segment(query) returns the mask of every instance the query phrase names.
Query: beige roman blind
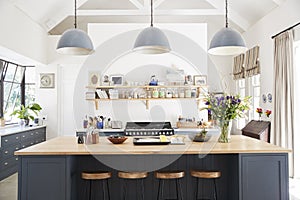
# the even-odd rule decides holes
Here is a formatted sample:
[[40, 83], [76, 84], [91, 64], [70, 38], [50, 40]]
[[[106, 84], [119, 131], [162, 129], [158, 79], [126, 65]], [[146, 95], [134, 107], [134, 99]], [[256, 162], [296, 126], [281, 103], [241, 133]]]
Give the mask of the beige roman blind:
[[250, 77], [255, 75], [260, 74], [260, 70], [259, 53], [259, 46], [256, 46], [246, 51], [245, 62], [245, 77]]
[[245, 55], [243, 54], [241, 54], [239, 55], [235, 57], [234, 57], [233, 74], [233, 79], [236, 80], [242, 79], [245, 78], [244, 71], [244, 59]]

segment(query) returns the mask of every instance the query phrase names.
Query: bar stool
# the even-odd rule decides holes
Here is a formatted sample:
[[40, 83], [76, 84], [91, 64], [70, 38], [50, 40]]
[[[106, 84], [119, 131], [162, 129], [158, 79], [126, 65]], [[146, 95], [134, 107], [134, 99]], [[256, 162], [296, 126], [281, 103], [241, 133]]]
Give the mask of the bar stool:
[[197, 180], [197, 188], [195, 194], [195, 196], [196, 200], [198, 200], [198, 195], [199, 181], [200, 177], [202, 179], [208, 179], [213, 180], [214, 188], [213, 199], [216, 200], [217, 200], [217, 192], [216, 179], [221, 177], [221, 172], [219, 171], [207, 171], [195, 170], [191, 170], [190, 172], [191, 176], [196, 178]]
[[140, 194], [141, 200], [144, 200], [144, 181], [143, 181], [148, 175], [148, 173], [146, 172], [120, 172], [122, 171], [118, 172], [118, 177], [124, 180], [123, 187], [122, 199], [124, 199], [125, 200], [127, 195], [125, 180], [135, 180], [135, 179], [140, 181], [141, 182], [140, 186], [141, 186], [140, 190], [141, 188]]
[[104, 199], [106, 199], [105, 190], [105, 185], [104, 183], [106, 183], [106, 188], [107, 192], [108, 200], [110, 200], [110, 194], [109, 190], [108, 179], [112, 177], [112, 173], [110, 172], [82, 172], [81, 174], [81, 178], [88, 181], [87, 183], [89, 183], [89, 198], [87, 199], [91, 200], [92, 198], [92, 182], [95, 181], [103, 181], [103, 194]]
[[184, 177], [185, 173], [184, 171], [157, 171], [159, 172], [155, 172], [155, 176], [158, 180], [159, 178], [159, 185], [158, 189], [157, 200], [164, 199], [164, 190], [163, 192], [164, 186], [164, 181], [167, 180], [175, 180], [176, 182], [176, 194], [177, 200], [183, 200], [183, 195], [182, 190], [181, 183], [179, 180]]

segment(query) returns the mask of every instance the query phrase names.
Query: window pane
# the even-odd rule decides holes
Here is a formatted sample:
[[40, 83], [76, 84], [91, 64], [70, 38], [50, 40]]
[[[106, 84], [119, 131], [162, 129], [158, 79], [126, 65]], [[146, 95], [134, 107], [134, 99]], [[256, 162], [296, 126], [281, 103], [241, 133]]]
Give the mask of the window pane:
[[6, 120], [11, 122], [13, 121], [17, 122], [17, 120], [16, 116], [10, 116], [14, 109], [20, 107], [21, 103], [20, 96], [20, 84], [16, 84], [8, 83], [4, 82], [4, 115]]
[[240, 95], [241, 97], [245, 97], [245, 88], [241, 89], [240, 90]]
[[29, 85], [25, 85], [25, 92], [26, 90], [25, 97], [25, 104], [28, 105], [34, 102], [35, 102], [35, 85], [31, 85], [33, 84]]
[[19, 83], [21, 83], [22, 80], [24, 75], [25, 68], [23, 67], [17, 67], [17, 69], [15, 77], [14, 82]]
[[243, 80], [239, 80], [239, 86], [240, 88], [244, 88], [245, 86], [245, 79], [241, 79]]
[[256, 75], [252, 77], [252, 85], [255, 86], [259, 86], [260, 84], [260, 75]]
[[253, 96], [255, 97], [259, 97], [260, 95], [260, 87], [254, 87], [254, 91]]
[[17, 66], [15, 65], [9, 64], [7, 68], [6, 74], [5, 75], [5, 79], [3, 80], [13, 82]]

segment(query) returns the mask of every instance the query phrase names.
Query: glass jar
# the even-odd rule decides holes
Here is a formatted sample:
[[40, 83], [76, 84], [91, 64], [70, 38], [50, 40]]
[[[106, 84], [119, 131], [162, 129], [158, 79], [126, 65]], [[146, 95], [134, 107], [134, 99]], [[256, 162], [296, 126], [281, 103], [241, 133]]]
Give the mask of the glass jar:
[[163, 88], [162, 87], [159, 91], [159, 98], [165, 98], [165, 89]]
[[192, 98], [196, 98], [196, 89], [195, 88], [191, 90], [191, 96]]
[[185, 98], [191, 98], [191, 89], [189, 88], [188, 87], [185, 91]]
[[184, 98], [185, 97], [185, 93], [184, 89], [181, 88], [179, 91], [179, 98]]
[[152, 92], [152, 98], [158, 98], [159, 94], [157, 88], [154, 88]]

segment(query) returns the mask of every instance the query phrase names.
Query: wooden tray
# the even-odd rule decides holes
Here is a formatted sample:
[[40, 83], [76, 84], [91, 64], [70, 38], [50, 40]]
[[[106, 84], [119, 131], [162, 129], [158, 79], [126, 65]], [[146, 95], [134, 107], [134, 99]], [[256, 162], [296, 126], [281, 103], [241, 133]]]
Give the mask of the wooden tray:
[[161, 142], [159, 137], [148, 137], [146, 138], [133, 138], [133, 144], [136, 145], [166, 145], [170, 144], [170, 141]]

